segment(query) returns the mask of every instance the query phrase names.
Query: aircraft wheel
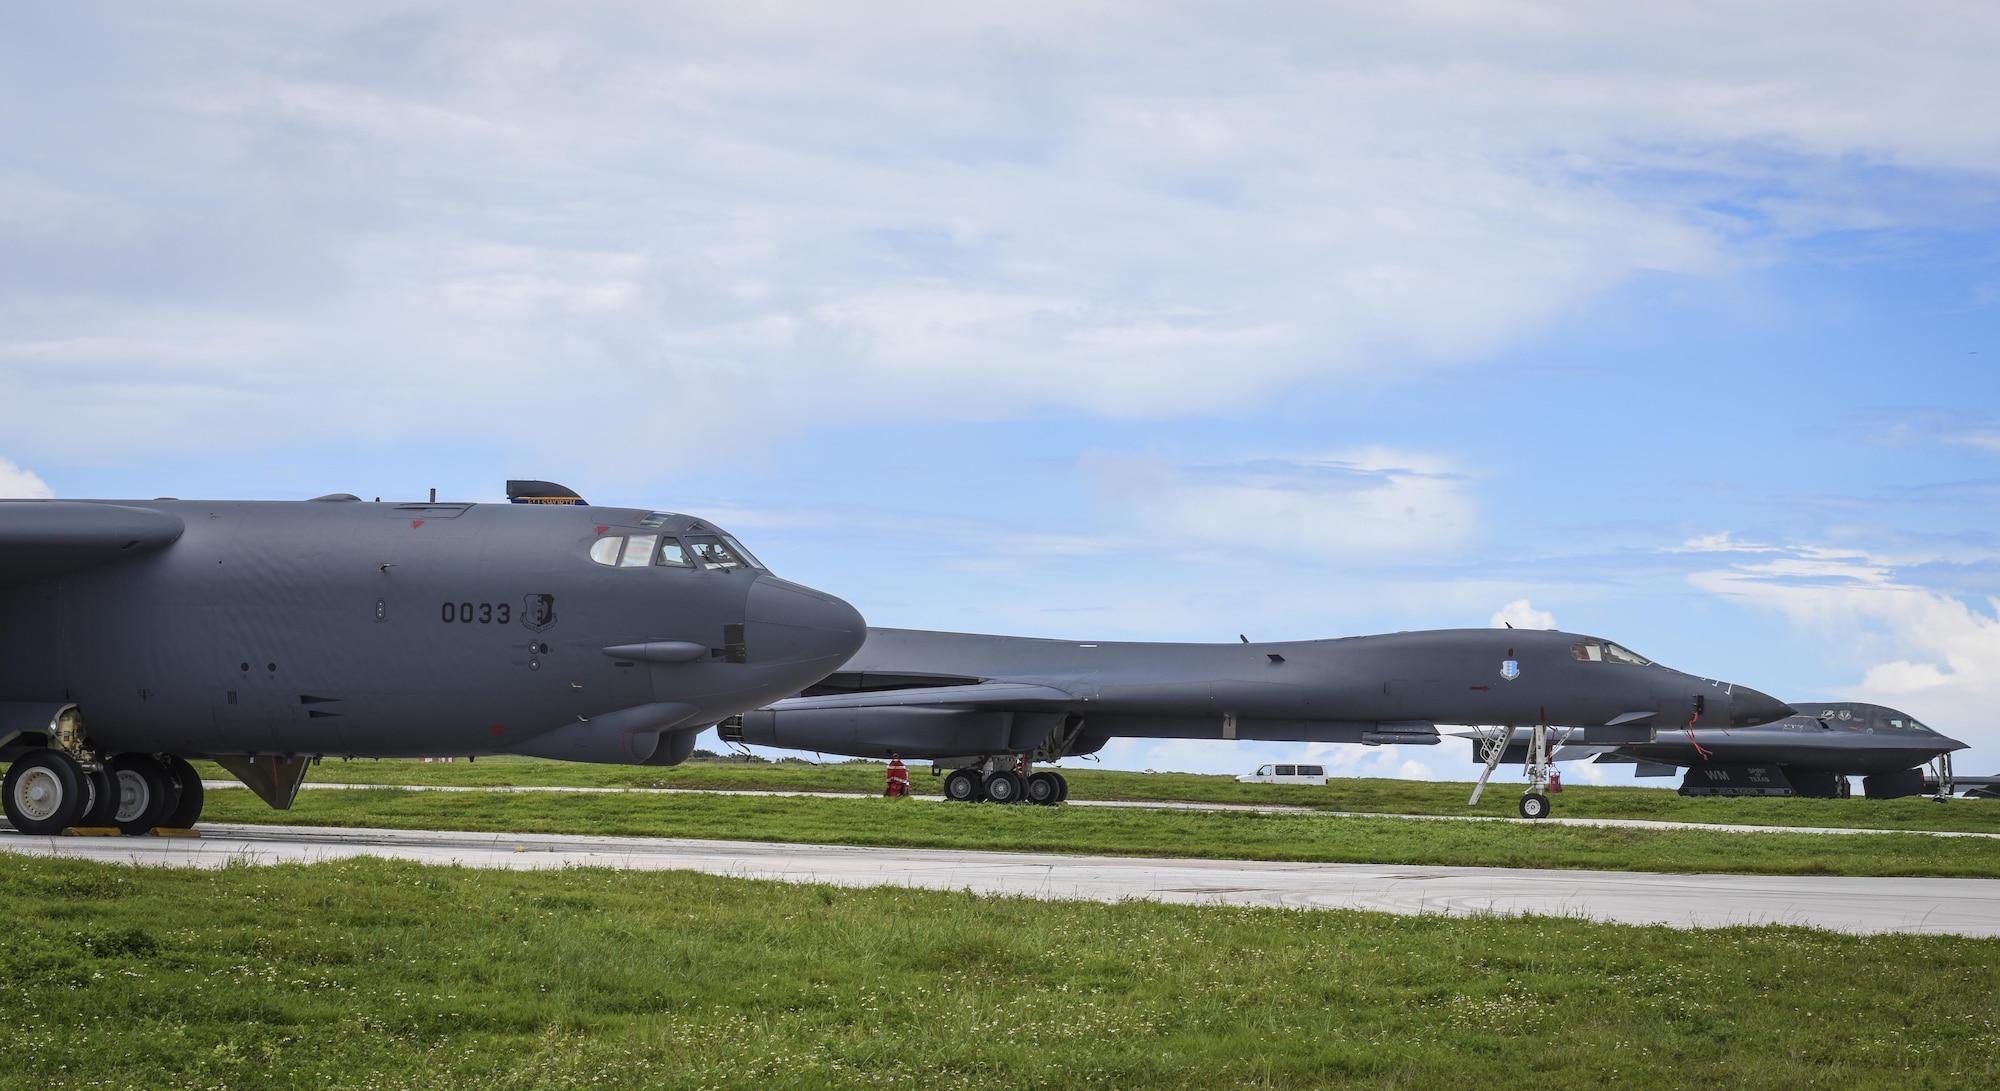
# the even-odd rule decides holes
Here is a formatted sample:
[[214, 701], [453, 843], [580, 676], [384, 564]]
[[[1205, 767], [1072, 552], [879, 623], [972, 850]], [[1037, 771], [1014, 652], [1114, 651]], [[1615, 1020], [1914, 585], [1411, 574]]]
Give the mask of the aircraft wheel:
[[1061, 802], [1062, 794], [1061, 778], [1057, 774], [1047, 771], [1040, 771], [1030, 775], [1026, 785], [1026, 798], [1028, 802], [1038, 805], [1051, 806]]
[[1550, 802], [1546, 796], [1539, 793], [1530, 792], [1523, 796], [1519, 804], [1519, 812], [1523, 818], [1532, 819], [1540, 819], [1546, 817], [1550, 811]]
[[190, 829], [198, 823], [205, 800], [205, 793], [198, 773], [189, 762], [179, 756], [169, 755], [160, 759], [169, 776], [178, 785], [177, 805], [159, 822], [160, 826], [175, 829]]
[[1023, 798], [1025, 785], [1021, 777], [1010, 771], [1003, 771], [992, 773], [986, 778], [985, 787], [986, 797], [993, 802], [1003, 804], [1019, 802]]
[[89, 806], [90, 795], [81, 766], [64, 752], [40, 748], [14, 761], [0, 786], [0, 803], [9, 822], [20, 832], [31, 834], [55, 834], [75, 824]]
[[955, 771], [947, 776], [943, 788], [945, 799], [961, 802], [979, 802], [984, 796], [983, 786], [977, 772], [968, 768]]
[[114, 813], [118, 796], [115, 780], [108, 771], [100, 769], [96, 772], [83, 771], [83, 778], [90, 800], [74, 824], [81, 827], [102, 828], [114, 825]]
[[1054, 777], [1058, 786], [1058, 803], [1065, 802], [1069, 795], [1069, 786], [1067, 780], [1061, 773], [1051, 771], [1050, 775]]
[[112, 775], [117, 794], [113, 825], [126, 835], [146, 834], [158, 827], [178, 803], [178, 785], [159, 761], [146, 754], [120, 754], [106, 763], [106, 771]]

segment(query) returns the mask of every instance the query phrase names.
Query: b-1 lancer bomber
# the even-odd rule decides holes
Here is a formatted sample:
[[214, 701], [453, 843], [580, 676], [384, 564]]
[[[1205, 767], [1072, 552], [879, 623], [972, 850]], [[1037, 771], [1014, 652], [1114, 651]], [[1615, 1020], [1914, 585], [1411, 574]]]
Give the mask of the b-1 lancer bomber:
[[[871, 627], [862, 649], [837, 672], [798, 695], [720, 725], [724, 741], [866, 757], [925, 757], [951, 771], [943, 788], [951, 800], [1056, 803], [1067, 793], [1060, 772], [1032, 770], [1031, 765], [1094, 752], [1116, 737], [1435, 745], [1438, 724], [1571, 724], [1580, 743], [1639, 743], [1697, 720], [1747, 727], [1787, 717], [1794, 710], [1763, 693], [1672, 670], [1598, 638], [1552, 631], [1460, 629], [1277, 643], [1084, 642]], [[1543, 782], [1532, 781], [1520, 804], [1524, 817], [1543, 817], [1549, 810]]]
[[732, 536], [702, 519], [672, 512], [589, 506], [560, 485], [510, 481], [509, 503], [365, 502], [344, 493], [295, 502], [50, 500], [0, 502], [0, 761], [11, 762], [0, 791], [9, 823], [27, 833], [88, 826], [132, 833], [192, 827], [202, 809], [202, 785], [188, 759], [215, 760], [275, 807], [289, 807], [309, 764], [320, 756], [391, 757], [518, 754], [591, 762], [673, 765], [688, 757], [697, 731], [812, 684], [845, 661], [864, 640], [864, 620], [841, 599], [775, 577]]

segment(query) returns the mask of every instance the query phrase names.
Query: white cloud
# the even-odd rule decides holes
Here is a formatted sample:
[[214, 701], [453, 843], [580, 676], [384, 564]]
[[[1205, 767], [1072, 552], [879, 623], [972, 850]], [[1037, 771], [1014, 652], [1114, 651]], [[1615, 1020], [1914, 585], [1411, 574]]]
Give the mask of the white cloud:
[[510, 447], [565, 453], [620, 411], [671, 416], [690, 440], [781, 431], [825, 413], [995, 419], [1047, 406], [1118, 418], [1253, 407], [1300, 380], [1358, 382], [1479, 358], [1619, 282], [1650, 273], [1708, 275], [1767, 260], [1788, 235], [1922, 219], [1856, 179], [1877, 166], [1948, 172], [1974, 189], [2000, 170], [1999, 91], [1985, 73], [2000, 16], [1980, 4], [1850, 5], [1836, 15], [1714, 2], [1648, 10], [1565, 3], [1227, 9], [1194, 6], [697, 4], [265, 7], [220, 2], [169, 9], [81, 7], [1, 18], [0, 92], [46, 108], [8, 118], [0, 158], [0, 431], [37, 457], [62, 450], [77, 418], [94, 422], [100, 450], [504, 436]]
[[1116, 516], [1165, 543], [1190, 551], [1209, 550], [1228, 556], [1260, 556], [1276, 553], [1324, 560], [1449, 552], [1465, 542], [1477, 517], [1463, 477], [1436, 456], [1371, 448], [1313, 458], [1269, 458], [1211, 467], [1176, 467], [1158, 455], [1095, 451], [1082, 457], [1079, 466], [1101, 503]]
[[1509, 602], [1491, 616], [1489, 625], [1496, 628], [1507, 626], [1524, 629], [1558, 629], [1553, 613], [1547, 611], [1535, 609], [1527, 598]]
[[1864, 552], [1798, 546], [1781, 558], [1697, 573], [1690, 579], [1702, 589], [1782, 612], [1800, 631], [1824, 640], [1858, 677], [1841, 695], [1901, 708], [1941, 731], [1978, 747], [1986, 764], [2000, 758], [2000, 729], [1991, 712], [2000, 700], [2000, 598], [1977, 604], [1907, 582], [1892, 562]]
[[0, 497], [20, 499], [44, 499], [53, 497], [53, 492], [45, 482], [34, 473], [19, 466], [10, 460], [0, 456]]

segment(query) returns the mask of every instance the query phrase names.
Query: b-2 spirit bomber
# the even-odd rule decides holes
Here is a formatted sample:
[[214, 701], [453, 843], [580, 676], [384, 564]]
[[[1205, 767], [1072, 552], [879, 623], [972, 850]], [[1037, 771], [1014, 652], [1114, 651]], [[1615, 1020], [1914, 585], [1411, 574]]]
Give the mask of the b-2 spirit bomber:
[[[1672, 775], [1685, 768], [1681, 795], [1748, 795], [1841, 798], [1851, 793], [1850, 776], [1861, 776], [1867, 798], [1896, 798], [1933, 792], [1951, 782], [1950, 755], [1967, 744], [1942, 735], [1903, 711], [1879, 705], [1853, 702], [1801, 703], [1799, 714], [1749, 729], [1705, 728], [1661, 733], [1653, 742], [1622, 746], [1596, 758], [1599, 763], [1636, 763], [1638, 776]], [[1937, 767], [1940, 777], [1926, 779], [1925, 765]]]
[[518, 754], [591, 762], [673, 765], [688, 757], [697, 731], [812, 684], [845, 661], [864, 639], [863, 618], [841, 599], [776, 577], [734, 538], [705, 520], [672, 512], [590, 506], [560, 485], [509, 481], [510, 504], [436, 502], [379, 503], [340, 493], [308, 501], [0, 501], [0, 760], [11, 763], [0, 789], [8, 822], [26, 833], [99, 826], [131, 833], [192, 827], [202, 809], [202, 784], [187, 759], [213, 759], [276, 808], [289, 807], [310, 763], [321, 756], [387, 757]]
[[[1577, 740], [1606, 744], [1642, 743], [1694, 721], [1750, 727], [1791, 715], [1794, 710], [1761, 692], [1671, 670], [1598, 638], [1552, 631], [1461, 629], [1273, 643], [1084, 642], [870, 627], [865, 644], [840, 670], [799, 694], [720, 725], [723, 740], [864, 757], [928, 758], [950, 772], [943, 789], [951, 800], [1056, 803], [1067, 793], [1062, 774], [1031, 765], [1096, 751], [1114, 737], [1132, 737], [1435, 745], [1438, 724], [1534, 724], [1546, 750], [1548, 724], [1574, 727]], [[1535, 819], [1549, 813], [1544, 780], [1531, 779], [1520, 812]]]

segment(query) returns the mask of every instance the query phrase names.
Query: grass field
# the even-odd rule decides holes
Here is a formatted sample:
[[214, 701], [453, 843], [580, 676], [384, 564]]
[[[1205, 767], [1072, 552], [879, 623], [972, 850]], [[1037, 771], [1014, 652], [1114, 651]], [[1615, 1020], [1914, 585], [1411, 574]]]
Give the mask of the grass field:
[[[600, 766], [520, 758], [500, 758], [444, 764], [397, 760], [329, 760], [311, 770], [311, 781], [379, 784], [540, 785], [738, 789], [880, 793], [883, 766], [866, 762], [824, 764], [691, 762], [677, 767]], [[1631, 818], [1713, 823], [1915, 829], [2000, 833], [2000, 801], [1956, 799], [1942, 806], [1921, 798], [1893, 800], [1731, 799], [1682, 797], [1668, 788], [1571, 786], [1555, 798], [1557, 816]], [[1519, 785], [1494, 784], [1478, 807], [1466, 806], [1470, 783], [1341, 778], [1317, 787], [1238, 784], [1233, 777], [1174, 773], [1152, 774], [1064, 766], [1075, 799], [1150, 800], [1304, 805], [1323, 809], [1379, 813], [1514, 816]], [[937, 795], [941, 782], [922, 765], [913, 771], [912, 782], [918, 794]], [[205, 776], [226, 777], [218, 768], [206, 767]]]
[[707, 838], [863, 845], [1270, 860], [1822, 875], [1902, 875], [2000, 877], [2000, 838], [1939, 838], [1922, 834], [1845, 835], [1636, 829], [1279, 814], [1064, 807], [950, 805], [926, 801], [707, 794], [440, 793], [385, 788], [302, 792], [292, 810], [275, 813], [245, 790], [212, 791], [206, 821]]
[[1635, 1086], [1910, 1088], [1983, 1086], [2000, 1078], [2000, 941], [1911, 937], [1861, 938], [1779, 927], [1691, 932], [1542, 918], [1403, 918], [1361, 913], [1056, 903], [889, 889], [837, 890], [669, 873], [471, 871], [380, 861], [196, 871], [0, 856], [0, 955], [10, 1016], [0, 1086], [159, 1088], [633, 1087], [1408, 1088]]

